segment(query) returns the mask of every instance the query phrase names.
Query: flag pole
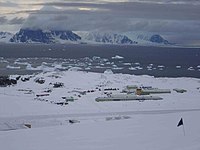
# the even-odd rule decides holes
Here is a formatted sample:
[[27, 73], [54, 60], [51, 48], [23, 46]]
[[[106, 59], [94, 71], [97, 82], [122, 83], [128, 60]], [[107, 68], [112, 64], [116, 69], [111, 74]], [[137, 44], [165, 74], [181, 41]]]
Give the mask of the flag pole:
[[185, 137], [185, 128], [183, 123], [183, 131]]

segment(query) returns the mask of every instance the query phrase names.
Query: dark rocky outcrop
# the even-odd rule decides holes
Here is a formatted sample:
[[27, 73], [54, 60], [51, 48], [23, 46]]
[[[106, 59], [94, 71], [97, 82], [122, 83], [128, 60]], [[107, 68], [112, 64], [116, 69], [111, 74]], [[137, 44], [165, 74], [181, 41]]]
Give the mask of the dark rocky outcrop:
[[57, 82], [53, 84], [53, 88], [59, 88], [64, 86], [64, 83], [58, 82]]
[[34, 81], [39, 84], [44, 84], [45, 83], [45, 79], [43, 78], [36, 78]]
[[20, 79], [22, 80], [20, 81], [25, 82], [30, 80], [30, 77], [24, 77]]
[[15, 79], [10, 79], [9, 76], [0, 76], [0, 86], [3, 87], [4, 87], [17, 84], [17, 80]]

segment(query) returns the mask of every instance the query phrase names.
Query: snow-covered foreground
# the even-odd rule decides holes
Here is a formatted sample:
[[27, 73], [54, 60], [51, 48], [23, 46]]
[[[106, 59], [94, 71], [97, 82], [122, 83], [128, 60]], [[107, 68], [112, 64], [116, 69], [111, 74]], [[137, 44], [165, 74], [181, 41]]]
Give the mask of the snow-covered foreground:
[[[200, 96], [200, 80], [193, 78], [156, 78], [148, 76], [138, 76], [122, 74], [105, 74], [70, 71], [64, 72], [51, 72], [38, 74], [31, 77], [29, 81], [23, 82], [20, 80], [16, 86], [4, 87], [0, 87], [0, 145], [1, 149], [11, 150], [26, 149], [35, 150], [76, 149], [123, 149], [160, 150], [167, 149], [196, 150], [200, 149], [200, 123], [199, 119], [200, 111], [200, 104], [199, 100]], [[158, 88], [171, 90], [171, 94], [158, 94], [164, 99], [155, 101], [149, 100], [141, 102], [137, 101], [96, 102], [94, 98], [105, 96], [104, 92], [119, 93], [127, 85], [150, 86]], [[73, 96], [76, 100], [65, 105], [61, 106], [56, 104], [64, 101], [62, 97], [68, 97]], [[177, 124], [181, 117], [184, 121], [185, 135], [184, 137], [183, 126], [177, 127]], [[54, 88], [53, 84], [57, 82], [62, 82], [65, 86], [58, 88]], [[184, 93], [178, 93], [172, 90], [175, 88], [180, 88], [188, 91]], [[42, 79], [46, 80], [44, 84], [35, 83], [36, 79]], [[31, 129], [26, 128], [23, 124], [31, 124]], [[118, 89], [106, 92], [105, 89]], [[70, 123], [69, 119], [74, 121], [77, 123]], [[81, 92], [87, 92], [83, 96]], [[46, 95], [41, 97], [35, 95]], [[20, 78], [29, 77], [30, 76], [24, 76]]]

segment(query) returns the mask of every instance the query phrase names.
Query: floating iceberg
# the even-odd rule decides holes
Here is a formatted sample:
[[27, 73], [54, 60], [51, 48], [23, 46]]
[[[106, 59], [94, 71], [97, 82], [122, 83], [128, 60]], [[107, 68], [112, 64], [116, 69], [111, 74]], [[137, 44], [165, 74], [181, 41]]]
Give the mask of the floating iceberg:
[[111, 58], [113, 59], [124, 59], [124, 57], [117, 55], [113, 57]]

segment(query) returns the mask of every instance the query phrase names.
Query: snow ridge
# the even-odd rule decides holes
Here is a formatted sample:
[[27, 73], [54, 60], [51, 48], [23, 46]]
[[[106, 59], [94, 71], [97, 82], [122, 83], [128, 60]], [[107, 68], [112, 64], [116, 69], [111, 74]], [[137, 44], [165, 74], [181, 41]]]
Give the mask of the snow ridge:
[[125, 35], [117, 33], [105, 32], [78, 32], [78, 33], [82, 38], [84, 40], [90, 43], [91, 42], [97, 43], [110, 44], [137, 44], [137, 42], [132, 40], [128, 37]]

